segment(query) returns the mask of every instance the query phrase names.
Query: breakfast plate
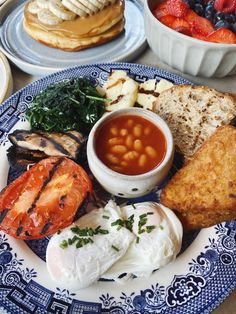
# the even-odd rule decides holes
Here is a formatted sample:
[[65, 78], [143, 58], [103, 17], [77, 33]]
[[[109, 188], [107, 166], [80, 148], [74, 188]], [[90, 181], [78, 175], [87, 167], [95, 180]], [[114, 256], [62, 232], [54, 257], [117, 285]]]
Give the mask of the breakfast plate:
[[[0, 278], [1, 282], [0, 297], [0, 304], [2, 312], [11, 313], [115, 313], [123, 314], [176, 313], [209, 313], [223, 301], [236, 286], [236, 267], [235, 263], [236, 253], [236, 245], [235, 241], [236, 223], [232, 222], [222, 223], [196, 232], [192, 232], [184, 236], [181, 252], [175, 261], [162, 268], [157, 270], [148, 278], [133, 278], [123, 283], [118, 283], [113, 281], [101, 280], [89, 287], [78, 291], [68, 290], [65, 283], [65, 287], [59, 287], [49, 278], [45, 261], [45, 252], [48, 241], [48, 237], [37, 240], [24, 241], [10, 237], [4, 233], [0, 232]], [[7, 134], [16, 129], [26, 129], [28, 125], [25, 113], [28, 106], [36, 95], [50, 84], [80, 76], [86, 76], [103, 85], [112, 70], [124, 70], [139, 83], [153, 78], [157, 80], [166, 79], [175, 84], [192, 84], [183, 78], [155, 68], [146, 66], [126, 63], [97, 64], [81, 66], [68, 69], [52, 74], [29, 85], [16, 93], [7, 100], [0, 109], [0, 120], [1, 126], [0, 143], [1, 165], [0, 163], [1, 189], [16, 175], [10, 171], [6, 155], [6, 151], [10, 145]], [[137, 198], [136, 201], [159, 201], [159, 188], [153, 192], [145, 197]], [[100, 190], [99, 196], [103, 201], [111, 197]], [[177, 158], [171, 171], [172, 174], [180, 164]]]
[[0, 54], [0, 104], [7, 98], [12, 94], [13, 87], [13, 83], [12, 79], [11, 70], [8, 62], [5, 56], [1, 53]]
[[102, 45], [77, 52], [67, 52], [53, 48], [48, 47], [32, 39], [23, 29], [23, 12], [26, 1], [22, 0], [16, 1], [10, 0], [1, 8], [0, 15], [0, 48], [9, 59], [21, 69], [29, 74], [38, 75], [45, 75], [67, 67], [97, 62], [120, 61], [124, 60], [128, 61], [135, 58], [146, 46], [146, 40], [144, 31], [143, 12], [143, 8], [141, 0], [127, 0], [125, 3], [125, 30], [121, 35], [109, 42]]

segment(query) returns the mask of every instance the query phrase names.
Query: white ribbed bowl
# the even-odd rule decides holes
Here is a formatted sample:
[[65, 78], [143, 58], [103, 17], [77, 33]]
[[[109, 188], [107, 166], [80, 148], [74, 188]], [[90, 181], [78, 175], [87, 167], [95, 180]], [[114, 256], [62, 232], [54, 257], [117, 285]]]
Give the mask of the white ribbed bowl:
[[152, 13], [152, 9], [162, 0], [145, 0], [144, 9], [144, 21], [147, 40], [151, 48], [161, 61], [182, 72], [190, 74], [194, 76], [215, 77], [224, 77], [224, 76], [236, 74], [236, 44], [223, 44], [207, 42], [190, 37], [177, 32], [166, 26], [157, 20]]

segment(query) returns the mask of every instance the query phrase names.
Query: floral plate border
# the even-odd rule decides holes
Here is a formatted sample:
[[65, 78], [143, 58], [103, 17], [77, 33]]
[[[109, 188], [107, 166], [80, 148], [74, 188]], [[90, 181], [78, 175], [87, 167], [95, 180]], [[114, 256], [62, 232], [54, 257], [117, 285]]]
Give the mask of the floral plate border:
[[[129, 293], [125, 289], [117, 298], [110, 292], [101, 292], [99, 299], [92, 302], [79, 300], [78, 296], [73, 292], [57, 287], [52, 291], [37, 282], [38, 274], [37, 265], [33, 268], [25, 267], [27, 258], [16, 251], [11, 238], [0, 232], [0, 313], [71, 313], [86, 314], [101, 313], [124, 314], [185, 313], [208, 313], [221, 303], [226, 296], [236, 287], [236, 222], [232, 221], [210, 228], [210, 237], [206, 240], [207, 244], [189, 260], [187, 271], [183, 274], [174, 275], [169, 285], [151, 284], [145, 289]], [[165, 78], [177, 84], [191, 83], [182, 78], [155, 68], [125, 63], [110, 63], [76, 67], [53, 74], [31, 84], [14, 95], [5, 102], [0, 109], [0, 140], [1, 148], [5, 149], [8, 144], [7, 133], [20, 121], [25, 122], [25, 110], [35, 95], [51, 83], [81, 75], [86, 75], [101, 83], [105, 81], [109, 73], [114, 69], [124, 69], [139, 82], [149, 78]], [[154, 193], [157, 200], [159, 193]]]

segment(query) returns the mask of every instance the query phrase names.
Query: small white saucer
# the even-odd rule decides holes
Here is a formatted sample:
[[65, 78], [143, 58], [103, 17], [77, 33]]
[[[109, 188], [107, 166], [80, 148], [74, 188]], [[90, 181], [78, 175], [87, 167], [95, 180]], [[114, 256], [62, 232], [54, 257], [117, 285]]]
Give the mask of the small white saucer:
[[12, 94], [13, 88], [13, 82], [12, 78], [11, 71], [9, 64], [5, 56], [0, 52], [0, 104]]

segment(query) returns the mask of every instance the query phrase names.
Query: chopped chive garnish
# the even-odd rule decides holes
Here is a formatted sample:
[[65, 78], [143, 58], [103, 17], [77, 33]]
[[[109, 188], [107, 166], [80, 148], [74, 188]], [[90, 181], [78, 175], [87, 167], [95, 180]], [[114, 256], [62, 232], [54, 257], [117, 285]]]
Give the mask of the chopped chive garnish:
[[99, 229], [99, 233], [102, 234], [108, 234], [110, 232], [108, 230], [104, 229]]
[[165, 228], [161, 225], [160, 224], [160, 229], [163, 230]]
[[138, 234], [141, 234], [145, 232], [145, 230], [141, 229], [139, 231], [138, 229]]
[[106, 215], [103, 215], [102, 218], [107, 219], [111, 218], [110, 217]]
[[153, 215], [155, 213], [151, 212], [148, 212], [147, 215]]
[[156, 227], [157, 226], [151, 225], [149, 226], [147, 226], [146, 229], [147, 233], [149, 233], [153, 231]]
[[64, 240], [60, 243], [60, 247], [63, 249], [67, 248], [68, 246], [68, 242], [65, 240]]
[[58, 230], [57, 232], [58, 236], [61, 232], [61, 230]]
[[115, 247], [117, 246], [112, 245], [112, 247], [115, 251], [119, 252], [119, 248]]
[[136, 209], [136, 206], [133, 204], [130, 205], [135, 209]]
[[120, 224], [117, 228], [117, 231], [119, 231], [122, 227]]
[[146, 217], [148, 215], [145, 213], [141, 215], [140, 214], [139, 218], [142, 219]]
[[93, 236], [94, 234], [94, 232], [92, 228], [89, 228], [88, 230], [88, 234], [89, 236]]
[[100, 230], [101, 226], [97, 226], [99, 227], [96, 227], [95, 232], [95, 234], [98, 234], [99, 230]]
[[68, 244], [71, 245], [72, 245], [72, 239], [70, 238], [68, 238]]
[[84, 245], [82, 245], [82, 241], [78, 241], [76, 244], [76, 248], [80, 248]]
[[140, 238], [138, 236], [136, 239], [136, 243], [138, 244], [140, 240]]

